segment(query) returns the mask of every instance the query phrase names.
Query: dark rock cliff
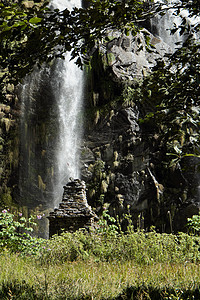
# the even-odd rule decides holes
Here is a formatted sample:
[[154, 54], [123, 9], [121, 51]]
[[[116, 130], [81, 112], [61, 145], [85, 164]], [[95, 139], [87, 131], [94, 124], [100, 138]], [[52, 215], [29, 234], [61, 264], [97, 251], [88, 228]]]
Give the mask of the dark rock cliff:
[[1, 123], [0, 132], [0, 206], [8, 205], [12, 205], [13, 201], [13, 195], [17, 189], [17, 185], [19, 166], [19, 123], [20, 115], [19, 102], [17, 97], [14, 92], [14, 86], [9, 85], [11, 86], [7, 86], [6, 92], [7, 92], [4, 102], [0, 104], [0, 119]]
[[111, 33], [111, 41], [103, 44], [93, 55], [92, 68], [88, 84], [90, 105], [85, 110], [90, 112], [87, 117], [86, 127], [81, 161], [82, 175], [87, 184], [88, 190], [88, 202], [96, 208], [97, 213], [101, 211], [104, 204], [109, 204], [109, 212], [120, 220], [123, 229], [126, 229], [127, 223], [125, 215], [131, 214], [134, 225], [149, 229], [152, 225], [156, 226], [161, 232], [165, 231], [169, 232], [173, 231], [186, 230], [185, 226], [188, 217], [199, 213], [199, 180], [197, 159], [193, 158], [187, 159], [173, 168], [166, 168], [163, 164], [162, 149], [159, 138], [154, 132], [152, 128], [148, 128], [141, 124], [139, 120], [143, 115], [144, 107], [139, 106], [128, 94], [122, 98], [124, 88], [131, 84], [137, 88], [137, 84], [149, 71], [158, 56], [163, 56], [166, 51], [170, 52], [170, 47], [157, 37], [150, 35], [152, 42], [156, 46], [157, 53], [146, 54], [145, 50], [138, 51], [140, 44], [135, 43], [138, 38], [144, 46], [144, 31], [136, 37], [120, 35], [119, 33]]

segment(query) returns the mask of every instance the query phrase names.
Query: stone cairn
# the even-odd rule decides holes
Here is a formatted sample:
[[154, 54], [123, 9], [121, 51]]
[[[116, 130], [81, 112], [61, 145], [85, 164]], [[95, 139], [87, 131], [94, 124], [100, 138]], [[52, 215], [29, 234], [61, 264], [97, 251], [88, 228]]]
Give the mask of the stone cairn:
[[49, 220], [49, 238], [55, 234], [59, 234], [64, 231], [73, 232], [81, 228], [89, 229], [89, 227], [95, 226], [95, 222], [99, 219], [88, 204], [86, 196], [86, 187], [85, 182], [78, 179], [72, 180], [63, 187], [64, 191], [61, 204], [59, 204], [59, 208], [54, 209], [54, 211], [50, 213], [48, 218]]

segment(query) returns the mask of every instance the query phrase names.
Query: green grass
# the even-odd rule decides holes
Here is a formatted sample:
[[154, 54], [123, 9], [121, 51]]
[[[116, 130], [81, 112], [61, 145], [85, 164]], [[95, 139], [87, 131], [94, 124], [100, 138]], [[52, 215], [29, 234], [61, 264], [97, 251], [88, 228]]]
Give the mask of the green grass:
[[0, 253], [0, 299], [37, 299], [113, 299], [117, 300], [134, 299], [200, 299], [200, 238], [181, 233], [179, 235], [137, 232], [132, 232], [128, 234], [102, 234], [94, 233], [90, 234], [79, 231], [74, 234], [64, 233], [49, 240], [45, 246], [38, 255], [23, 255], [5, 250]]
[[[152, 265], [137, 265], [134, 261], [120, 262], [115, 261], [111, 262], [78, 261], [46, 266], [42, 266], [33, 260], [22, 258], [14, 254], [5, 253], [1, 255], [0, 264], [1, 271], [0, 280], [1, 291], [0, 292], [0, 299], [27, 299], [33, 295], [33, 299], [122, 299], [122, 294], [126, 300], [126, 294], [131, 290], [146, 294], [150, 291], [160, 291], [160, 294], [166, 295], [170, 291], [176, 293], [193, 292], [200, 287], [200, 265], [191, 263], [179, 264], [170, 264], [156, 263]], [[8, 298], [9, 292], [12, 297]], [[161, 298], [165, 300], [171, 298]], [[183, 298], [173, 298], [177, 300]], [[140, 298], [144, 300], [149, 298]]]
[[47, 247], [51, 251], [46, 251], [46, 255], [51, 261], [58, 262], [69, 260], [73, 261], [74, 260], [81, 259], [86, 260], [91, 258], [96, 261], [123, 261], [132, 260], [136, 262], [134, 263], [141, 264], [166, 263], [172, 262], [170, 263], [199, 262], [200, 260], [200, 237], [196, 236], [191, 236], [184, 233], [179, 233], [178, 235], [166, 234], [159, 234], [155, 232], [146, 233], [142, 231], [136, 232], [132, 232], [128, 234], [111, 234], [113, 233], [98, 234], [94, 233], [90, 234], [81, 231], [73, 234], [69, 233], [64, 233], [60, 236], [53, 237], [48, 243]]

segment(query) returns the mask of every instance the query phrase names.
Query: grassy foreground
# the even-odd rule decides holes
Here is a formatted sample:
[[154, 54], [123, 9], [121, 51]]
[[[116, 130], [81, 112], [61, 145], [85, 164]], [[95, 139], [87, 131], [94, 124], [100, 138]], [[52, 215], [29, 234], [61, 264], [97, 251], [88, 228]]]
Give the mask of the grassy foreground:
[[158, 263], [151, 265], [136, 265], [134, 261], [120, 262], [98, 262], [86, 261], [66, 262], [62, 264], [51, 265], [43, 267], [32, 260], [21, 258], [14, 254], [4, 253], [1, 257], [0, 265], [1, 271], [1, 284], [0, 299], [130, 299], [133, 294], [132, 299], [200, 299], [200, 293], [199, 289], [200, 279], [200, 269], [199, 265], [190, 263], [180, 264], [168, 264]]
[[5, 249], [0, 254], [0, 299], [115, 299], [200, 299], [200, 238], [181, 233], [179, 235], [137, 232], [131, 232], [127, 234], [105, 233], [86, 233], [81, 231], [73, 234], [64, 232], [61, 236], [56, 236], [42, 244], [36, 255], [12, 252]]

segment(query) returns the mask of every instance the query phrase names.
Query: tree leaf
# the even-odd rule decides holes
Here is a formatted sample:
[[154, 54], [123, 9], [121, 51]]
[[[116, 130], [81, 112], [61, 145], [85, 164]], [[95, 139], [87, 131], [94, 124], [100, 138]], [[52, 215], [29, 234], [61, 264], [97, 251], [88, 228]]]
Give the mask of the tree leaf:
[[34, 17], [30, 19], [29, 22], [29, 23], [34, 24], [40, 23], [42, 20], [43, 19], [38, 17]]

